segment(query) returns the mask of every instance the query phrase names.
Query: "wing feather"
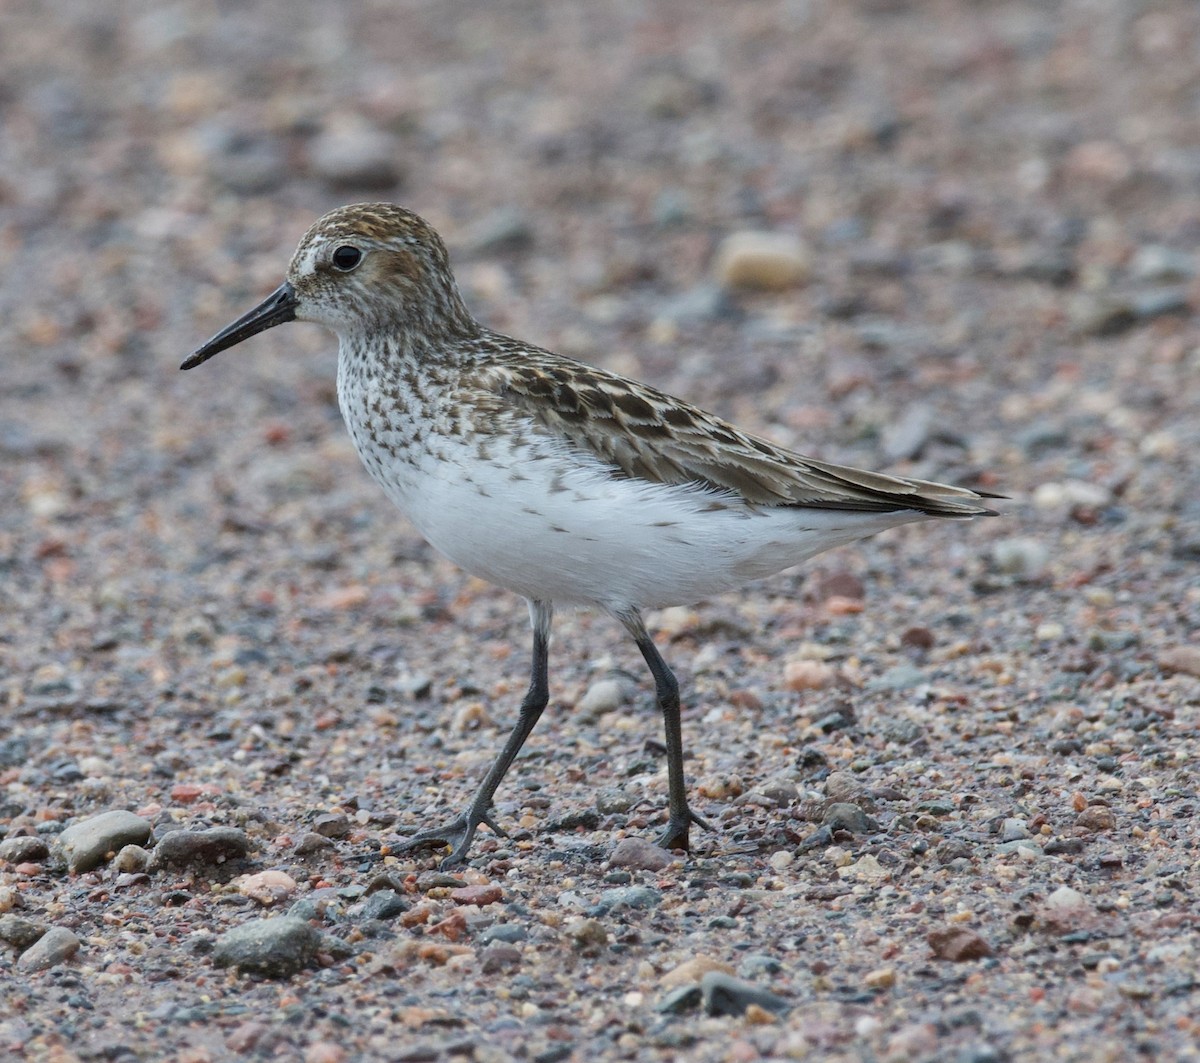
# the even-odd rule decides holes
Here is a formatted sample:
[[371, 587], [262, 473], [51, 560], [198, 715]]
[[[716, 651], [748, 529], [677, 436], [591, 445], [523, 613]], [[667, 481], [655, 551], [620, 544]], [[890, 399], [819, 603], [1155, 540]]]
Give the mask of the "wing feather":
[[968, 517], [993, 513], [978, 502], [987, 495], [961, 487], [876, 473], [808, 458], [743, 432], [712, 414], [640, 383], [524, 345], [511, 344], [511, 358], [489, 364], [480, 383], [504, 409], [523, 414], [541, 429], [612, 465], [614, 474], [669, 484], [696, 482], [740, 495], [747, 503], [760, 506], [798, 506], [865, 512], [882, 512], [909, 509], [935, 516]]

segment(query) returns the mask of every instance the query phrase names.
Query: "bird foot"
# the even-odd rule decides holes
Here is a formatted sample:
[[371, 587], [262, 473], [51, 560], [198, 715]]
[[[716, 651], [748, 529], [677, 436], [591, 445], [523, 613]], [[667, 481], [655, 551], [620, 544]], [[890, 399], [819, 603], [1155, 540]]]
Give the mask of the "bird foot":
[[486, 824], [496, 835], [508, 837], [508, 833], [497, 824], [489, 813], [473, 814], [469, 812], [460, 815], [445, 825], [424, 830], [404, 839], [393, 848], [396, 853], [410, 853], [450, 846], [451, 853], [442, 860], [439, 866], [443, 871], [464, 863], [479, 825]]
[[689, 826], [693, 823], [702, 828], [709, 831], [713, 829], [704, 819], [685, 807], [681, 815], [672, 814], [658, 842], [660, 846], [666, 849], [681, 849], [685, 851], [690, 851], [689, 835]]

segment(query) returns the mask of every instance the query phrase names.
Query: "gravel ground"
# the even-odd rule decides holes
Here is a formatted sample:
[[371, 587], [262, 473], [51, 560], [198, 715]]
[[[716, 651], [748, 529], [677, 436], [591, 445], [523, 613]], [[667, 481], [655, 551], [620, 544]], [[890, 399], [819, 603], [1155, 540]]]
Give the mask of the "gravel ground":
[[[17, 0], [0, 10], [0, 711], [0, 1057], [16, 1059], [589, 1060], [1162, 1060], [1197, 1058], [1197, 728], [1200, 718], [1200, 346], [1193, 311], [1200, 296], [1200, 9], [1190, 0], [896, 0], [618, 4], [92, 2], [58, 8]], [[552, 707], [497, 799], [510, 839], [481, 832], [472, 865], [452, 877], [390, 852], [398, 837], [464, 803], [515, 714], [528, 666], [522, 603], [464, 575], [425, 547], [360, 470], [336, 411], [332, 338], [308, 326], [272, 332], [185, 376], [181, 357], [276, 285], [298, 235], [327, 207], [367, 197], [413, 206], [446, 234], [471, 306], [493, 327], [650, 381], [814, 456], [985, 487], [1011, 496], [1001, 519], [902, 529], [729, 597], [648, 618], [686, 690], [685, 736], [696, 809], [715, 823], [685, 861], [647, 847], [665, 813], [665, 768], [652, 692], [634, 649], [607, 618], [569, 613], [556, 626]], [[784, 288], [744, 289], [718, 250], [728, 235], [766, 231], [790, 238]]]

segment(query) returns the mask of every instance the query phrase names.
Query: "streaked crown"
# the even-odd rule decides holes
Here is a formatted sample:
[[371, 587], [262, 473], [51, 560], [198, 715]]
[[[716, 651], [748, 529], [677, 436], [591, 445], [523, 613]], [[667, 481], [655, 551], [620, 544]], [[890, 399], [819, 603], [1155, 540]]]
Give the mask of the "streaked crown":
[[339, 207], [320, 218], [302, 238], [288, 268], [288, 280], [296, 291], [296, 318], [326, 325], [341, 335], [377, 328], [424, 331], [432, 335], [461, 333], [478, 328], [463, 303], [450, 268], [448, 254], [440, 235], [414, 212], [389, 203], [365, 203]]

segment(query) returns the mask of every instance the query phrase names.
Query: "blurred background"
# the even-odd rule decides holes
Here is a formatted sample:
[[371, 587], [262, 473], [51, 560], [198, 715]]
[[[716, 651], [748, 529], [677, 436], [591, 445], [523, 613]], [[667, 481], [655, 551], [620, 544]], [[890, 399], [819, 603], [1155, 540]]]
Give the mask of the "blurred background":
[[[13, 0], [0, 13], [0, 322], [0, 443], [5, 459], [5, 550], [19, 582], [80, 571], [156, 580], [201, 546], [215, 515], [279, 528], [325, 492], [330, 513], [357, 511], [363, 489], [334, 409], [332, 339], [307, 325], [267, 336], [186, 377], [174, 369], [189, 349], [278, 284], [297, 238], [331, 205], [372, 198], [397, 200], [425, 215], [445, 234], [471, 307], [492, 327], [650, 381], [817, 456], [982, 485], [1032, 501], [1051, 532], [1136, 520], [1145, 544], [1186, 561], [1197, 553], [1195, 491], [1183, 490], [1197, 442], [1194, 306], [1200, 226], [1200, 15], [1191, 3], [904, 2], [604, 3], [95, 3], [48, 17], [42, 4]], [[1004, 563], [1041, 572], [1055, 551], [1034, 548]], [[1026, 514], [984, 534], [1015, 536]]]
[[[1200, 350], [1194, 313], [1200, 290], [1200, 7], [1191, 0], [733, 0], [706, 3], [233, 0], [67, 4], [6, 0], [0, 8], [0, 615], [0, 834], [115, 805], [149, 809], [164, 822], [222, 821], [237, 796], [285, 826], [332, 805], [407, 811], [438, 799], [445, 771], [464, 795], [510, 717], [526, 665], [524, 609], [433, 556], [362, 473], [336, 412], [334, 338], [307, 324], [274, 330], [185, 375], [176, 367], [192, 349], [279, 284], [296, 241], [319, 213], [344, 202], [387, 198], [417, 210], [444, 234], [470, 307], [495, 329], [652, 382], [806, 454], [923, 477], [954, 480], [1012, 496], [1002, 520], [897, 532], [740, 595], [652, 618], [697, 703], [721, 725], [721, 742], [687, 739], [695, 775], [737, 771], [751, 784], [796, 758], [786, 741], [818, 741], [830, 759], [886, 764], [917, 734], [961, 791], [986, 784], [954, 775], [1019, 751], [1029, 807], [1062, 808], [1062, 771], [1082, 793], [1125, 755], [1161, 795], [1178, 782], [1173, 752], [1155, 767], [1141, 745], [1170, 730], [1176, 751], [1196, 717], [1200, 614]], [[589, 807], [614, 758], [658, 732], [651, 712], [549, 717], [533, 743], [534, 775], [560, 755], [555, 802]], [[571, 706], [615, 666], [637, 667], [606, 620], [584, 615], [560, 623], [555, 698]], [[933, 679], [963, 696], [951, 718], [906, 692]], [[853, 749], [837, 736], [849, 689], [863, 725]], [[1080, 735], [1077, 763], [1046, 758], [1053, 742]], [[186, 786], [227, 795], [197, 811]], [[887, 731], [900, 701], [914, 732]], [[1142, 807], [1106, 790], [1119, 818]]]

